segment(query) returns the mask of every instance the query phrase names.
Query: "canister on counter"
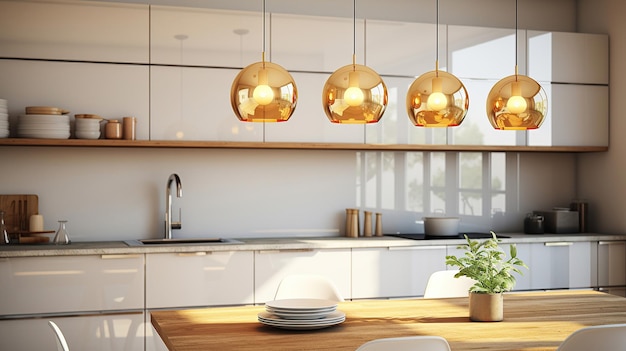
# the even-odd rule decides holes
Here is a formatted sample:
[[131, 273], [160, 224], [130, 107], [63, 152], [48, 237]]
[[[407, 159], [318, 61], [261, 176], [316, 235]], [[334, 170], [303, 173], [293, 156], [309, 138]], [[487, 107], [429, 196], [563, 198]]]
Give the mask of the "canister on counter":
[[579, 218], [579, 233], [586, 233], [588, 228], [587, 227], [588, 205], [587, 201], [581, 200], [574, 200], [570, 205], [570, 210], [578, 212]]

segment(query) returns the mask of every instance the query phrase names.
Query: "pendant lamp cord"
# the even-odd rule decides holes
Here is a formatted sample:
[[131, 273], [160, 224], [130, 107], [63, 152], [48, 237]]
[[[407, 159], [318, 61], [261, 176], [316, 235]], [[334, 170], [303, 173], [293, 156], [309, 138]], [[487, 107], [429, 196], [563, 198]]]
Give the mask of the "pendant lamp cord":
[[262, 41], [262, 64], [264, 69], [265, 67], [265, 60], [266, 40], [266, 0], [263, 0], [262, 5], [263, 3], [262, 12], [262, 32], [263, 36]]
[[518, 0], [515, 0], [515, 72], [516, 82], [518, 79], [518, 29]]
[[436, 3], [436, 67], [435, 72], [437, 77], [438, 77], [439, 67], [439, 0], [437, 0]]
[[356, 70], [356, 66], [355, 68], [356, 62], [356, 0], [353, 0], [353, 53], [352, 57], [353, 65], [353, 69]]

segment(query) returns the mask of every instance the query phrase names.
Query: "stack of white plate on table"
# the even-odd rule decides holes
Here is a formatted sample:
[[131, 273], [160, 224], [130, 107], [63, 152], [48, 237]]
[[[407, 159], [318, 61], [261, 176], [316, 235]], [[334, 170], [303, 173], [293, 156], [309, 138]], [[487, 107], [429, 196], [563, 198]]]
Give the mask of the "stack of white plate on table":
[[75, 134], [76, 138], [81, 139], [99, 139], [101, 132], [101, 122], [103, 118], [97, 115], [93, 114], [75, 114]]
[[17, 136], [24, 138], [62, 139], [68, 139], [70, 136], [70, 117], [66, 114], [70, 112], [54, 107], [26, 107], [26, 115], [20, 115], [18, 121]]
[[7, 100], [3, 99], [0, 99], [0, 138], [7, 138], [9, 135], [9, 130], [8, 109], [8, 104]]
[[303, 330], [319, 329], [339, 324], [345, 321], [345, 313], [337, 310], [337, 302], [329, 300], [317, 299], [282, 299], [278, 300], [270, 301], [265, 304], [266, 310], [258, 314], [258, 320], [265, 325], [286, 329]]

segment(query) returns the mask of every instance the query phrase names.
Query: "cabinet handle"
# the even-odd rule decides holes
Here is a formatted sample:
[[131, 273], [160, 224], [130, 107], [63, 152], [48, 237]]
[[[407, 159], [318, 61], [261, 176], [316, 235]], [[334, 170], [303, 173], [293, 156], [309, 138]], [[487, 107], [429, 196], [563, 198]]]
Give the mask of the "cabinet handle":
[[440, 249], [444, 249], [447, 247], [445, 246], [391, 246], [393, 247], [388, 247], [386, 248], [390, 251], [409, 250], [429, 250]]
[[273, 253], [290, 252], [311, 252], [315, 250], [313, 249], [304, 248], [302, 249], [286, 249], [266, 250], [258, 250], [257, 252], [260, 254], [269, 254]]
[[616, 245], [614, 244], [624, 245], [625, 242], [623, 241], [600, 241], [599, 240], [598, 245]]
[[184, 257], [204, 256], [205, 256], [208, 254], [210, 254], [210, 252], [200, 251], [202, 252], [194, 252], [178, 253], [177, 256]]
[[140, 254], [102, 254], [101, 257], [101, 259], [115, 259], [134, 258], [139, 258], [143, 256]]
[[543, 244], [546, 246], [556, 247], [559, 246], [571, 246], [574, 244], [571, 242], [547, 242]]

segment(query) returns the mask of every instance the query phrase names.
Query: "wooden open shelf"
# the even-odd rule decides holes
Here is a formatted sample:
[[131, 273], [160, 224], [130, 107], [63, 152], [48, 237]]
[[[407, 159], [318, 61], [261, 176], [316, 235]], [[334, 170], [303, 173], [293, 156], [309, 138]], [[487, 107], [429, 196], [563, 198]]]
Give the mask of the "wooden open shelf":
[[238, 149], [280, 149], [303, 150], [343, 150], [366, 151], [445, 151], [468, 152], [564, 152], [569, 153], [592, 152], [605, 152], [609, 148], [602, 146], [499, 146], [477, 145], [437, 145], [415, 144], [372, 144], [350, 143], [328, 143], [306, 142], [302, 143], [292, 142], [242, 142], [220, 141], [180, 141], [158, 140], [116, 140], [102, 139], [94, 140], [72, 139], [41, 139], [7, 138], [0, 140], [0, 146], [35, 146], [58, 147], [114, 147], [147, 148], [215, 148]]

